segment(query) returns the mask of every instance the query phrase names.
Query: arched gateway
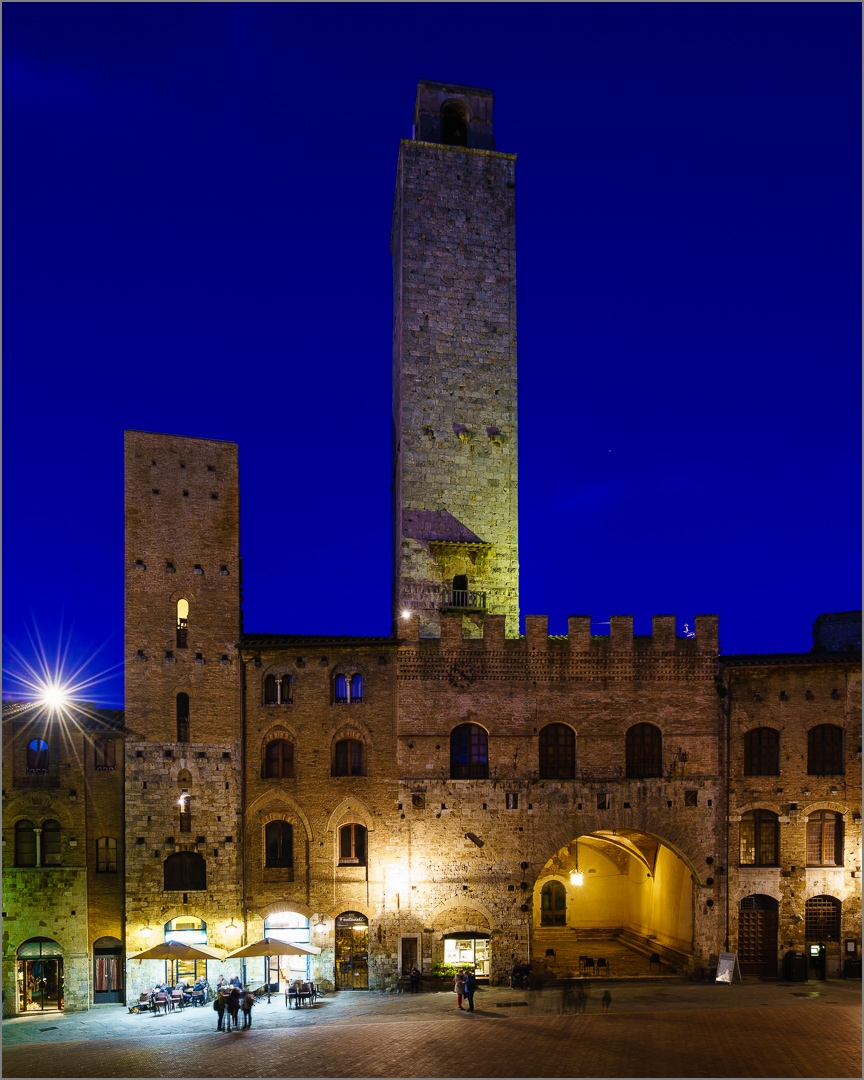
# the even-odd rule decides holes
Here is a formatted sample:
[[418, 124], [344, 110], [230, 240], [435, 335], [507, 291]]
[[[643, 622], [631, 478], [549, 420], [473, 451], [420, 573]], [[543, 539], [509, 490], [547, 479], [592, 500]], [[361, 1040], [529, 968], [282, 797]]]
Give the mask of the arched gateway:
[[532, 956], [560, 975], [579, 972], [584, 957], [604, 958], [612, 975], [648, 974], [649, 958], [656, 953], [668, 968], [683, 969], [691, 963], [693, 954], [694, 877], [689, 865], [670, 847], [653, 836], [636, 830], [616, 829], [585, 834], [558, 850], [544, 865], [534, 884], [532, 930], [533, 941]]

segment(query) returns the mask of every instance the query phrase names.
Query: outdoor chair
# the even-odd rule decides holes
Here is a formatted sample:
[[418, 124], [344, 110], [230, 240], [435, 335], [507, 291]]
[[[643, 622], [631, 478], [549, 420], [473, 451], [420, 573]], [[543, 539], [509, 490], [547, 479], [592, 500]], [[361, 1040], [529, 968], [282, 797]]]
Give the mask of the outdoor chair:
[[583, 969], [584, 973], [588, 974], [588, 969], [590, 968], [592, 974], [596, 974], [596, 966], [595, 959], [587, 956], [584, 959]]
[[588, 958], [584, 955], [580, 955], [578, 958], [580, 973], [584, 974], [585, 970], [585, 964]]
[[153, 998], [153, 1007], [155, 1014], [162, 1010], [167, 1014], [172, 1007], [172, 1004], [169, 995], [162, 991], [158, 991]]
[[609, 972], [609, 965], [606, 959], [602, 957], [598, 957], [596, 964], [596, 970], [598, 975], [600, 974], [600, 970], [602, 967], [604, 973], [608, 978]]
[[311, 982], [303, 982], [300, 991], [301, 1002], [306, 1001], [310, 1006], [314, 1004], [316, 994], [315, 993], [315, 985]]
[[300, 980], [294, 980], [289, 985], [285, 992], [286, 1002], [286, 1007], [290, 1008], [292, 1001], [294, 1006], [299, 1008], [301, 1002], [300, 995], [300, 988], [302, 984]]
[[152, 1008], [153, 989], [150, 989], [143, 992], [139, 995], [139, 1001], [138, 1006], [139, 1012], [148, 1011]]

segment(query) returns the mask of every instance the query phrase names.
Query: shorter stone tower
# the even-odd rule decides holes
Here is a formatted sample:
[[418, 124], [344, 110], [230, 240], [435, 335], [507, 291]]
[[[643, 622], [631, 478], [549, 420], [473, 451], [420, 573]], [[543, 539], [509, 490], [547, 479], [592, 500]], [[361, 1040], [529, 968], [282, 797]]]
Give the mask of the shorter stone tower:
[[[163, 938], [177, 919], [203, 924], [208, 944], [230, 949], [238, 942], [222, 938], [225, 923], [242, 909], [242, 800], [241, 679], [237, 651], [241, 628], [238, 451], [234, 443], [139, 432], [125, 432], [125, 548], [126, 756], [127, 948], [130, 955]], [[145, 981], [160, 973], [134, 970]]]
[[419, 616], [421, 637], [439, 636], [441, 612], [461, 614], [466, 635], [480, 636], [485, 614], [505, 615], [507, 636], [518, 636], [518, 570], [514, 155], [495, 152], [492, 93], [486, 90], [425, 81], [418, 85], [413, 139], [400, 144], [391, 247], [394, 273], [393, 388], [394, 442], [394, 618], [397, 626], [411, 615]]

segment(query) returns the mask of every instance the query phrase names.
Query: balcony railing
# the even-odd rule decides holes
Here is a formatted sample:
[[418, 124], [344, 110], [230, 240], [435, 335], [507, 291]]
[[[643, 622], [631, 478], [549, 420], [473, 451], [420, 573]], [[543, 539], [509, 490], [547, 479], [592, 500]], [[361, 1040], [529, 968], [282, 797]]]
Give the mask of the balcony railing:
[[473, 592], [465, 590], [444, 589], [441, 606], [442, 610], [485, 611], [486, 605], [486, 592]]

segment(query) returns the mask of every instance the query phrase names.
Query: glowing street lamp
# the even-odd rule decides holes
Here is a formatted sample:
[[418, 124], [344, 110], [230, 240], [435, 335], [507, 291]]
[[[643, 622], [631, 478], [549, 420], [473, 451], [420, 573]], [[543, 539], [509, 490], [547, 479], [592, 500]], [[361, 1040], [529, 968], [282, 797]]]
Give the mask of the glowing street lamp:
[[41, 699], [42, 704], [54, 711], [61, 710], [69, 701], [68, 693], [62, 685], [56, 683], [47, 685], [43, 689]]
[[583, 872], [576, 867], [570, 873], [570, 883], [574, 886], [582, 886], [584, 878]]
[[412, 613], [409, 609], [404, 609], [401, 613], [402, 620], [406, 620], [410, 618]]

